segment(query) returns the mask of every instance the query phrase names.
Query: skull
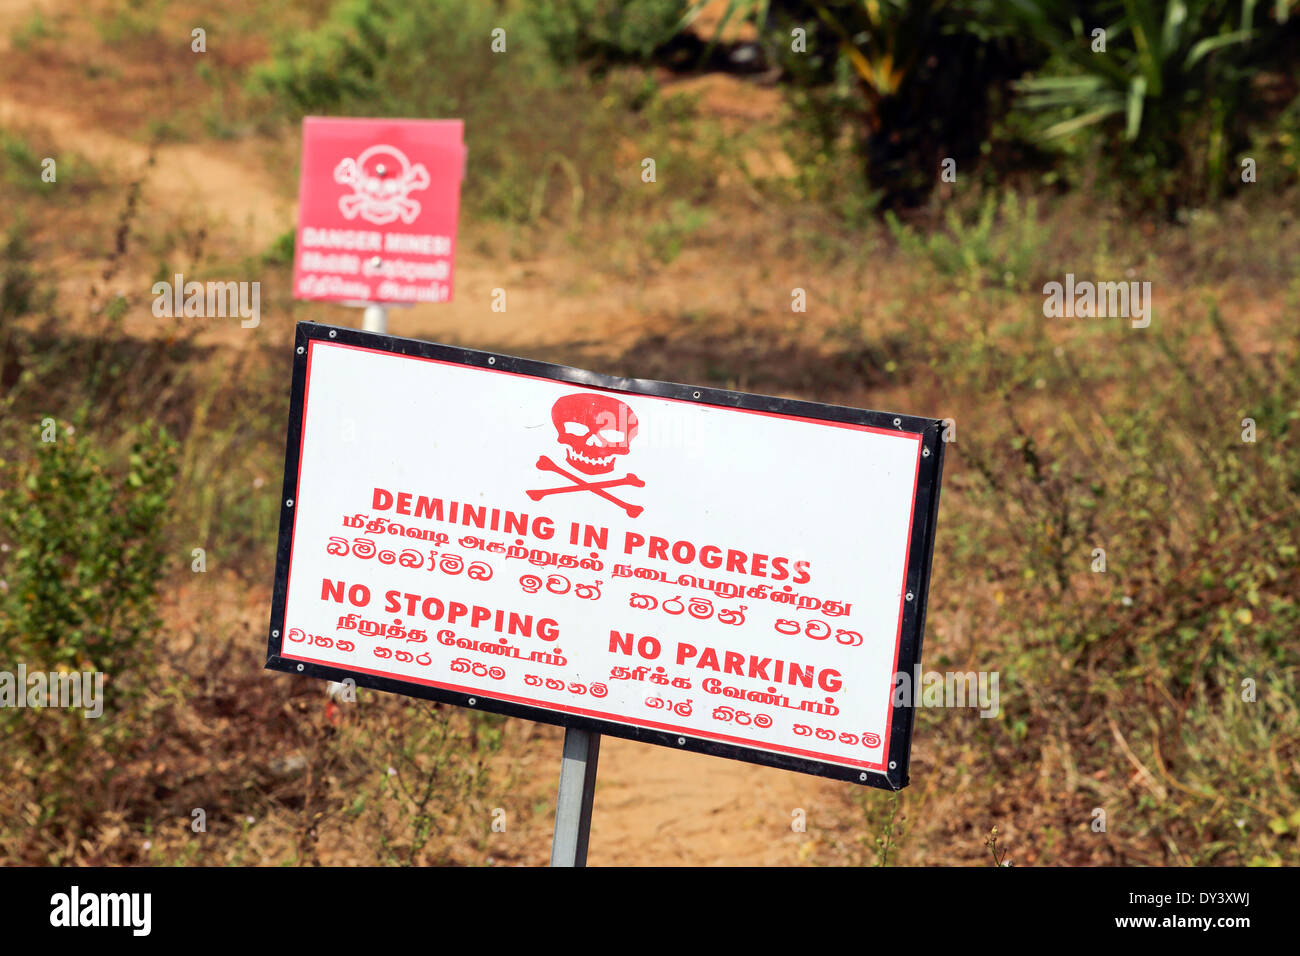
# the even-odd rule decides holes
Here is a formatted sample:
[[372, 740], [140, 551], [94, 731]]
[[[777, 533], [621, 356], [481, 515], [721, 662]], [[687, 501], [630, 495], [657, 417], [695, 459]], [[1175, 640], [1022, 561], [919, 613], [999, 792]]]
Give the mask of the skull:
[[351, 219], [357, 216], [376, 224], [386, 224], [399, 218], [410, 224], [420, 214], [420, 202], [407, 197], [409, 192], [428, 188], [430, 180], [424, 164], [411, 164], [405, 154], [395, 147], [379, 143], [368, 148], [355, 158], [344, 158], [334, 170], [334, 182], [352, 187], [353, 194], [340, 197], [339, 206], [345, 218]]
[[554, 403], [551, 417], [557, 430], [557, 441], [567, 447], [567, 461], [574, 468], [589, 475], [604, 474], [613, 470], [616, 456], [630, 452], [630, 441], [638, 432], [637, 416], [626, 404], [606, 395], [586, 393], [563, 396]]

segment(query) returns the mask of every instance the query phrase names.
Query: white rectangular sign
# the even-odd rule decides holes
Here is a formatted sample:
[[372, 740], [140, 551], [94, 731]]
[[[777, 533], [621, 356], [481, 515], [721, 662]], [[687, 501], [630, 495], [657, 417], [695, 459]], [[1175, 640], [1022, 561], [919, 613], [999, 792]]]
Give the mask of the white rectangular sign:
[[552, 365], [350, 330], [302, 323], [297, 338], [279, 556], [267, 666], [664, 744], [896, 789], [905, 784], [912, 711], [894, 705], [895, 675], [918, 665], [942, 454], [938, 421], [657, 382], [616, 379]]

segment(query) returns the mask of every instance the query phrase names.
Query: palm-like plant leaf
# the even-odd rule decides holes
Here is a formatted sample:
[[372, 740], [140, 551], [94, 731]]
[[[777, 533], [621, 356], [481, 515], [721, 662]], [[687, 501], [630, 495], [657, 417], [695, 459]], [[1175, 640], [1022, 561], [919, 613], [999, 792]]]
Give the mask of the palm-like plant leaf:
[[1074, 5], [1070, 0], [1005, 0], [1005, 8], [1041, 43], [1078, 72], [1066, 77], [1032, 77], [1016, 85], [1023, 95], [1022, 104], [1030, 109], [1061, 108], [1074, 111], [1075, 117], [1049, 126], [1043, 133], [1053, 137], [1073, 132], [1116, 114], [1123, 115], [1123, 138], [1132, 143], [1140, 138], [1148, 118], [1183, 109], [1187, 95], [1198, 96], [1207, 84], [1204, 74], [1211, 54], [1248, 44], [1256, 35], [1251, 25], [1256, 0], [1243, 0], [1237, 18], [1222, 0], [1111, 0], [1092, 5], [1093, 15], [1109, 20], [1106, 53], [1093, 53]]

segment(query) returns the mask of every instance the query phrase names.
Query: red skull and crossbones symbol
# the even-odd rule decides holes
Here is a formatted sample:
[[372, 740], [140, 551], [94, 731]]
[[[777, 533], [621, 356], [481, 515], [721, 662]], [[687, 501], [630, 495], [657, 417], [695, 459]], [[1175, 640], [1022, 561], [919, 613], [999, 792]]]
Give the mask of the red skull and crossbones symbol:
[[[577, 393], [561, 397], [554, 403], [551, 415], [559, 444], [566, 446], [566, 461], [574, 469], [591, 476], [608, 474], [614, 470], [616, 457], [629, 453], [631, 440], [638, 432], [638, 417], [626, 404], [604, 394]], [[544, 454], [535, 463], [539, 470], [556, 473], [569, 479], [573, 484], [562, 487], [527, 491], [527, 495], [535, 502], [548, 495], [580, 491], [591, 491], [624, 509], [629, 516], [635, 518], [644, 510], [642, 506], [630, 504], [609, 493], [606, 489], [623, 486], [644, 487], [644, 482], [631, 472], [620, 479], [589, 481], [562, 468]]]

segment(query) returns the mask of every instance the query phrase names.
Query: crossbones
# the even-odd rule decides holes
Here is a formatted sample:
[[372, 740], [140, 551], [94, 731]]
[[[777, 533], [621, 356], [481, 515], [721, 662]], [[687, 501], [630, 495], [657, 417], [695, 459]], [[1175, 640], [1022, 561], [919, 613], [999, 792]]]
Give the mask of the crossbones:
[[411, 164], [405, 154], [395, 147], [378, 143], [368, 148], [355, 158], [345, 158], [335, 167], [333, 178], [337, 184], [351, 186], [354, 192], [339, 198], [339, 207], [346, 219], [353, 219], [359, 214], [363, 220], [379, 225], [390, 223], [399, 218], [405, 223], [412, 223], [421, 211], [421, 203], [406, 196], [412, 191], [427, 189], [430, 184], [429, 172], [422, 163]]
[[549, 457], [543, 455], [536, 461], [536, 466], [539, 470], [553, 472], [569, 479], [575, 484], [562, 487], [527, 491], [526, 494], [535, 501], [552, 494], [573, 492], [583, 490], [590, 491], [614, 503], [624, 509], [629, 517], [635, 518], [643, 511], [643, 507], [625, 502], [608, 493], [605, 489], [627, 485], [635, 487], [644, 487], [645, 483], [634, 474], [629, 473], [624, 478], [589, 482], [556, 465]]

